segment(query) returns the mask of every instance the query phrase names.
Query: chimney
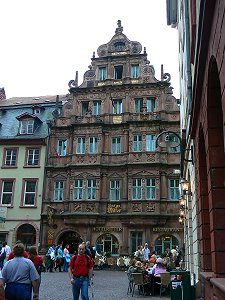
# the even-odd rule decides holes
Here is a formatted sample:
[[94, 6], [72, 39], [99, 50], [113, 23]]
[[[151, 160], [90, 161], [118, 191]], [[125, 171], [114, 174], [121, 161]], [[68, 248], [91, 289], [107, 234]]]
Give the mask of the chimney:
[[0, 100], [6, 100], [6, 96], [4, 88], [0, 88]]

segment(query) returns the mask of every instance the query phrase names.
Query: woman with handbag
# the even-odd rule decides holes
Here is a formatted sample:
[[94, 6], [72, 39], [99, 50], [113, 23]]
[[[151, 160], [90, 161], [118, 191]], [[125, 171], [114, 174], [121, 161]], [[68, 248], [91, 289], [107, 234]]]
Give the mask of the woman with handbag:
[[42, 257], [38, 255], [37, 249], [35, 245], [29, 248], [29, 254], [28, 258], [32, 261], [39, 275], [39, 287], [40, 289], [41, 279], [41, 272], [43, 272], [45, 268], [44, 262]]

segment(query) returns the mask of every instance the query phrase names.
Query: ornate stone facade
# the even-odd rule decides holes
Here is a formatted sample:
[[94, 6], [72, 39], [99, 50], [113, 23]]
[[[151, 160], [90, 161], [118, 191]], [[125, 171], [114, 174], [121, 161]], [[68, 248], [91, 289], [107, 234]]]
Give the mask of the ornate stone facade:
[[[169, 242], [168, 246], [174, 246], [174, 241], [179, 247], [183, 246], [182, 232], [168, 235], [168, 232], [160, 234], [153, 232], [153, 228], [158, 226], [163, 230], [162, 226], [174, 228], [178, 227], [178, 205], [179, 175], [172, 171], [179, 168], [180, 158], [179, 149], [167, 149], [156, 147], [155, 140], [157, 135], [168, 128], [179, 133], [179, 110], [177, 104], [177, 99], [173, 98], [170, 82], [170, 76], [162, 71], [161, 80], [156, 80], [154, 68], [147, 59], [146, 48], [142, 54], [142, 45], [138, 42], [130, 41], [123, 33], [122, 22], [118, 22], [116, 32], [110, 42], [99, 47], [97, 51], [98, 57], [93, 54], [91, 65], [84, 75], [83, 83], [78, 87], [77, 79], [69, 82], [70, 92], [69, 100], [63, 107], [61, 115], [56, 118], [50, 127], [49, 150], [46, 177], [47, 181], [42, 214], [43, 232], [42, 247], [46, 248], [49, 242], [48, 237], [49, 225], [46, 212], [48, 204], [54, 207], [53, 223], [54, 233], [53, 242], [71, 243], [75, 248], [80, 240], [90, 240], [92, 245], [96, 245], [99, 251], [109, 252], [113, 255], [129, 254], [133, 252], [140, 243], [148, 242], [152, 249], [156, 248], [159, 252], [165, 250], [166, 245], [162, 237], [167, 237]], [[76, 232], [76, 241], [71, 240], [72, 232]], [[118, 232], [109, 228], [122, 228]], [[156, 242], [162, 240], [161, 246]], [[92, 230], [100, 227], [100, 231]]]

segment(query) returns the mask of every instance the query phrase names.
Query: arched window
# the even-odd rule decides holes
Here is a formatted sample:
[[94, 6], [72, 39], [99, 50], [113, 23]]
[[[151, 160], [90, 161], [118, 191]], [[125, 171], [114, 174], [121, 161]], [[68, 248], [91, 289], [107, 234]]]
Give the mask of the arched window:
[[19, 240], [24, 244], [25, 248], [29, 248], [31, 245], [35, 245], [36, 241], [36, 231], [34, 227], [32, 225], [28, 224], [23, 224], [18, 228], [17, 235], [17, 240]]
[[96, 249], [98, 253], [105, 253], [108, 255], [118, 255], [119, 244], [117, 238], [110, 234], [104, 234], [106, 235], [102, 235], [97, 239], [96, 244]]
[[177, 239], [173, 236], [169, 235], [164, 235], [157, 238], [154, 245], [154, 249], [158, 255], [160, 255], [165, 253], [167, 249], [171, 250], [173, 248], [179, 247], [179, 243]]

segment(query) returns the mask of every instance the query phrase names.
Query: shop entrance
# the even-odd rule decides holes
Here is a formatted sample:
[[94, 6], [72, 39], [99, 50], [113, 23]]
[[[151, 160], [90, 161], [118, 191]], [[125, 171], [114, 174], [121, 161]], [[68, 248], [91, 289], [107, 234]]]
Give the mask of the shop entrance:
[[71, 255], [72, 254], [77, 253], [78, 245], [83, 242], [82, 238], [80, 236], [77, 232], [72, 231], [68, 231], [68, 232], [63, 233], [60, 237], [58, 241], [58, 244], [62, 243], [62, 248], [64, 249], [67, 244], [69, 245], [69, 249], [68, 249]]

